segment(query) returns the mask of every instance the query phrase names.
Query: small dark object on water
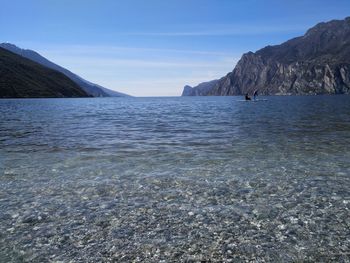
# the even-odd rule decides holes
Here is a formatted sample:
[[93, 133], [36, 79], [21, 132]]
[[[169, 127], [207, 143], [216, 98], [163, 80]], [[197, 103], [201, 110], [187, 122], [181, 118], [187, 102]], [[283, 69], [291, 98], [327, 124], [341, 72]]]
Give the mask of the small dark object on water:
[[248, 93], [246, 93], [245, 96], [245, 100], [251, 100], [251, 99], [248, 95]]
[[258, 95], [258, 90], [255, 90], [253, 95], [253, 99], [256, 100], [256, 98]]

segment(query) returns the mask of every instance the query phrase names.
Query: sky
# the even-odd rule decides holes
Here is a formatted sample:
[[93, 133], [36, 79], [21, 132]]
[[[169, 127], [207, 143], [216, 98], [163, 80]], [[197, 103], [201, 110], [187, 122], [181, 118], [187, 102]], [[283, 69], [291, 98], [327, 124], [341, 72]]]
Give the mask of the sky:
[[243, 53], [260, 49], [267, 45], [279, 44], [291, 38], [303, 35], [307, 29], [320, 22], [344, 18], [350, 15], [350, 0], [317, 1], [313, 0], [295, 0], [291, 1], [277, 0], [120, 0], [0, 0], [0, 42], [10, 42], [22, 48], [34, 50], [47, 58], [86, 79], [110, 89], [136, 96], [180, 96], [185, 85], [194, 85], [224, 76], [233, 69]]

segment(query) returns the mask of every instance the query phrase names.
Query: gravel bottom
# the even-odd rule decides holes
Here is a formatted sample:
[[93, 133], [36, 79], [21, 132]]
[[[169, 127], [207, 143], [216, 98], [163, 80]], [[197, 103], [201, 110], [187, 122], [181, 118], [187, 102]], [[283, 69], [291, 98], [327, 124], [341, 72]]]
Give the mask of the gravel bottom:
[[350, 262], [350, 198], [348, 192], [350, 184], [346, 174], [316, 176], [290, 177], [256, 175], [245, 179], [206, 176], [205, 171], [199, 171], [183, 176], [172, 176], [168, 173], [147, 177], [142, 176], [106, 177], [86, 178], [80, 181], [75, 178], [59, 178], [37, 180], [36, 184], [25, 180], [10, 183], [0, 194], [0, 203], [2, 207], [0, 214], [0, 262], [179, 262], [222, 261], [226, 262], [249, 261], [267, 262], [272, 261], [294, 262], [303, 261], [323, 262], [327, 261]]

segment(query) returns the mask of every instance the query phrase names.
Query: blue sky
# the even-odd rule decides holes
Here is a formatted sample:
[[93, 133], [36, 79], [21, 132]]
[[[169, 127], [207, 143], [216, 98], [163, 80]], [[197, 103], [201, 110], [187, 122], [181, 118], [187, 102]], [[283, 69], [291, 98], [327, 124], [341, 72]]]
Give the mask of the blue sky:
[[112, 89], [137, 96], [177, 96], [181, 94], [184, 84], [195, 85], [201, 82], [221, 77], [231, 71], [243, 53], [257, 50], [267, 45], [279, 44], [291, 38], [304, 34], [306, 30], [319, 22], [345, 18], [350, 15], [350, 0], [327, 1], [299, 0], [290, 1], [258, 0], [128, 0], [0, 0], [0, 42], [11, 42], [21, 47], [35, 50], [54, 62], [65, 67], [86, 79]]

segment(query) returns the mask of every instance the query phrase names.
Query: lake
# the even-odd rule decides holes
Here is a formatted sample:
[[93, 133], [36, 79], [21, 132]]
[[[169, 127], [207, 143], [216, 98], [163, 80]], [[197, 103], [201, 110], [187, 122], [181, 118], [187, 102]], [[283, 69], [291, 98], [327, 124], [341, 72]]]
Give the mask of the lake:
[[44, 99], [0, 100], [0, 262], [70, 262], [99, 262], [114, 261], [121, 262], [226, 261], [329, 261], [348, 262], [350, 256], [350, 96], [271, 96], [267, 101], [245, 102], [239, 97], [104, 98], [78, 99]]

